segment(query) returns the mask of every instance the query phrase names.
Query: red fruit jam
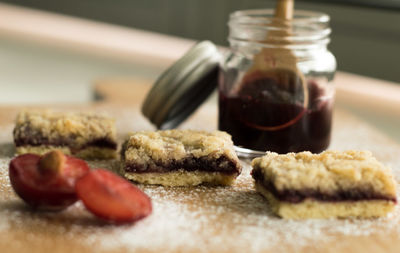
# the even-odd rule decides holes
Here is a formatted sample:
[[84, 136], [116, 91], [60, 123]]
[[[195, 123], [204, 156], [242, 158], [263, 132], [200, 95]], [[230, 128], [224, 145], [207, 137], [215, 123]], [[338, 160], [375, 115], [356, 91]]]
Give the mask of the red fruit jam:
[[250, 149], [262, 151], [273, 151], [279, 153], [307, 151], [318, 153], [326, 149], [330, 143], [333, 96], [328, 94], [317, 82], [307, 81], [308, 99], [308, 104], [305, 108], [305, 91], [300, 79], [292, 76], [281, 74], [268, 76], [257, 74], [245, 79], [237, 89], [227, 92], [223, 82], [219, 88], [219, 129], [231, 134], [235, 145]]

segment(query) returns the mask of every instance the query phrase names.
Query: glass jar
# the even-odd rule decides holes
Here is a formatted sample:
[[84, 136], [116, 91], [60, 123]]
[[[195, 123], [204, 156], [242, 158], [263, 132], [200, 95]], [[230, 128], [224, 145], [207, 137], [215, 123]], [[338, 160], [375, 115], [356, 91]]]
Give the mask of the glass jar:
[[283, 21], [274, 18], [274, 10], [245, 10], [232, 13], [228, 24], [230, 29], [229, 39], [230, 49], [220, 67], [219, 82], [219, 129], [231, 134], [238, 151], [247, 156], [257, 155], [261, 152], [270, 151], [281, 153], [307, 151], [318, 153], [327, 148], [330, 142], [332, 119], [332, 111], [334, 100], [334, 88], [331, 82], [336, 69], [336, 61], [334, 56], [327, 48], [330, 33], [329, 18], [326, 14], [308, 11], [295, 11], [292, 20]]

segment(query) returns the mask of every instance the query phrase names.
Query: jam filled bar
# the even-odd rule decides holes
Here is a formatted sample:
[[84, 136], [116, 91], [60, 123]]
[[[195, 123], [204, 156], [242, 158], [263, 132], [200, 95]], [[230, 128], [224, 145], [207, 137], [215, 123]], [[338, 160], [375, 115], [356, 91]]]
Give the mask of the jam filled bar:
[[88, 159], [109, 159], [117, 157], [117, 147], [115, 123], [114, 120], [107, 117], [89, 113], [65, 113], [49, 111], [22, 111], [17, 115], [15, 127], [13, 133], [17, 154], [30, 153], [43, 154], [53, 149], [59, 149], [66, 154]]
[[252, 161], [253, 170], [252, 175], [255, 180], [256, 190], [268, 200], [274, 212], [281, 217], [291, 219], [318, 218], [345, 217], [351, 216], [363, 218], [384, 216], [393, 209], [396, 204], [396, 184], [390, 169], [380, 163], [367, 151], [346, 151], [342, 152], [326, 151], [320, 154], [313, 154], [309, 152], [293, 153], [282, 155], [275, 153], [269, 153]]
[[121, 152], [122, 166], [122, 172], [126, 178], [136, 182], [147, 184], [155, 184], [167, 186], [175, 186], [198, 185], [204, 183], [218, 185], [230, 185], [241, 172], [241, 166], [237, 157], [233, 149], [233, 143], [230, 135], [224, 132], [217, 131], [211, 132], [188, 130], [167, 130], [154, 132], [146, 131], [133, 133], [123, 145]]

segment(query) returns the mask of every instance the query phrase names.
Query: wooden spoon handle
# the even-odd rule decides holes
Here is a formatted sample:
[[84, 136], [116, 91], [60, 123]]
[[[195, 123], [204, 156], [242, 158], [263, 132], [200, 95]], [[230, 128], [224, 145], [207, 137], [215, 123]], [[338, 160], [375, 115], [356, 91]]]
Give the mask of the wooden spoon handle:
[[285, 19], [291, 20], [293, 17], [294, 4], [294, 0], [277, 0], [277, 3], [275, 11], [275, 16], [276, 18]]

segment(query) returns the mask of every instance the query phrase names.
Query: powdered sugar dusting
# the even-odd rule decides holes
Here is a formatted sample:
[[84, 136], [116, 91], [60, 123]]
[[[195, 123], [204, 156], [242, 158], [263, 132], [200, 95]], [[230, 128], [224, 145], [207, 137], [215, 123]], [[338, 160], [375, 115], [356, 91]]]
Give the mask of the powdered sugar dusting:
[[338, 235], [355, 237], [382, 234], [400, 234], [399, 226], [400, 218], [399, 208], [387, 218], [366, 220], [348, 219], [338, 220], [334, 219], [326, 220], [287, 221], [274, 216], [271, 212], [266, 201], [253, 190], [252, 183], [249, 173], [249, 166], [233, 188], [227, 187], [215, 187], [182, 188], [144, 187], [144, 191], [152, 197], [154, 205], [154, 212], [149, 218], [123, 230], [117, 229], [110, 234], [100, 236], [96, 234], [91, 236], [91, 240], [101, 239], [102, 248], [111, 249], [121, 244], [130, 249], [138, 249], [145, 248], [154, 251], [173, 252], [181, 248], [203, 252], [261, 252], [275, 249], [284, 245], [290, 248], [302, 248], [312, 245], [331, 242], [335, 241]]
[[[266, 201], [253, 190], [253, 182], [249, 174], [250, 169], [247, 163], [245, 169], [233, 187], [211, 187], [203, 186], [191, 188], [166, 188], [159, 186], [140, 186], [152, 198], [153, 212], [149, 217], [131, 225], [118, 226], [105, 224], [95, 218], [85, 211], [84, 207], [79, 203], [61, 213], [38, 213], [30, 211], [16, 198], [2, 199], [0, 203], [0, 233], [7, 233], [14, 229], [25, 229], [33, 233], [28, 233], [32, 240], [51, 234], [65, 237], [99, 249], [106, 250], [125, 249], [133, 252], [146, 249], [151, 252], [175, 252], [179, 250], [202, 252], [263, 252], [280, 248], [284, 245], [289, 249], [299, 249], [335, 241], [338, 236], [362, 237], [376, 235], [393, 234], [400, 235], [400, 212], [398, 208], [387, 218], [364, 220], [349, 219], [337, 220], [323, 220], [287, 221], [274, 216], [271, 212]], [[1, 173], [1, 182], [8, 182], [7, 173]], [[1, 163], [3, 172], [8, 161], [3, 159]], [[9, 185], [5, 185], [2, 189], [9, 191]]]
[[[159, 186], [139, 186], [152, 198], [153, 213], [148, 217], [133, 224], [120, 226], [104, 223], [87, 212], [82, 204], [78, 203], [60, 213], [46, 213], [30, 211], [13, 193], [8, 178], [8, 164], [13, 151], [9, 141], [1, 145], [0, 160], [0, 244], [3, 237], [14, 239], [13, 248], [18, 249], [29, 243], [34, 244], [35, 240], [50, 245], [54, 241], [63, 244], [66, 252], [77, 245], [96, 252], [108, 251], [149, 252], [262, 252], [313, 250], [324, 252], [327, 246], [337, 252], [348, 243], [363, 243], [367, 238], [394, 239], [400, 240], [400, 211], [398, 207], [387, 218], [361, 220], [351, 219], [309, 220], [297, 221], [281, 219], [273, 215], [266, 200], [255, 192], [248, 162], [243, 161], [244, 170], [232, 187], [189, 187], [167, 188]], [[383, 162], [392, 166], [396, 180], [400, 180], [400, 147], [367, 127], [356, 126], [357, 122], [346, 119], [346, 126], [336, 125], [331, 148], [340, 150], [349, 149], [369, 149]], [[100, 167], [117, 170], [119, 165], [117, 161], [97, 161], [89, 163], [94, 167]], [[15, 240], [22, 233], [24, 241]]]

